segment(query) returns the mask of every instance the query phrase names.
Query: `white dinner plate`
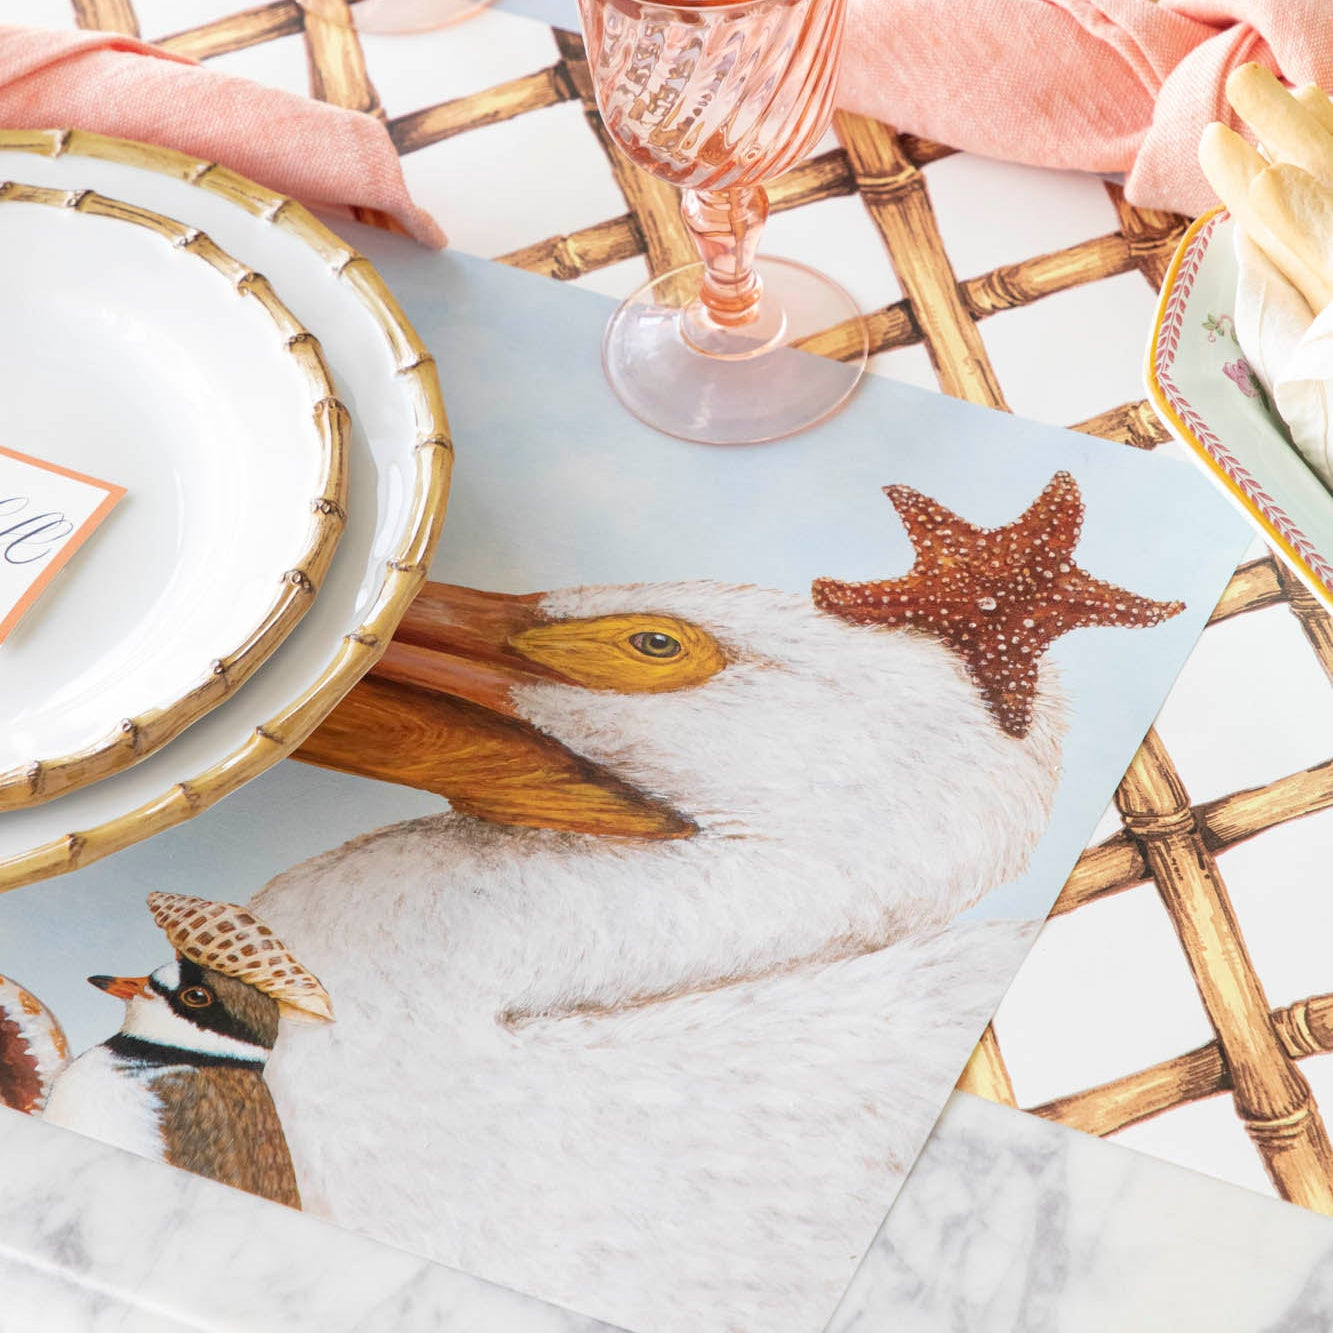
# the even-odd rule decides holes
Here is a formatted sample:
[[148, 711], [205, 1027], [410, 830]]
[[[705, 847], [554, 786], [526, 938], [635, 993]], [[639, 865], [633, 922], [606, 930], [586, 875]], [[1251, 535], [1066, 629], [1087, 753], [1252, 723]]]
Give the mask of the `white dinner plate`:
[[351, 410], [347, 523], [319, 595], [304, 619], [245, 685], [165, 747], [132, 768], [43, 805], [0, 814], [0, 888], [12, 887], [76, 868], [187, 819], [292, 752], [384, 651], [400, 617], [424, 580], [442, 522], [452, 454], [434, 363], [371, 265], [299, 206], [227, 170], [168, 150], [69, 131], [4, 131], [0, 133], [0, 176], [61, 189], [89, 189], [173, 217], [205, 232], [226, 252], [267, 278], [296, 319], [320, 339], [338, 396]]
[[0, 283], [7, 318], [0, 325], [0, 416], [6, 445], [55, 465], [126, 487], [125, 499], [0, 647], [0, 810], [36, 804], [125, 768], [159, 748], [238, 688], [286, 636], [313, 602], [342, 530], [346, 496], [346, 411], [337, 400], [318, 344], [280, 303], [267, 282], [185, 225], [87, 190], [73, 192], [9, 182], [0, 185]]

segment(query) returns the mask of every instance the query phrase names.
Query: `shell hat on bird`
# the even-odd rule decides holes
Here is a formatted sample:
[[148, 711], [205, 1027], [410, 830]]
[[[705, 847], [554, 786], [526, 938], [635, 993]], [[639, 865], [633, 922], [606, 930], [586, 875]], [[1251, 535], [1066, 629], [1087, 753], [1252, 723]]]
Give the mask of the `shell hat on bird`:
[[181, 958], [251, 986], [275, 999], [281, 1016], [297, 1023], [317, 1023], [333, 1021], [332, 1001], [316, 976], [303, 967], [268, 926], [245, 907], [156, 890], [147, 897], [148, 906], [155, 920]]

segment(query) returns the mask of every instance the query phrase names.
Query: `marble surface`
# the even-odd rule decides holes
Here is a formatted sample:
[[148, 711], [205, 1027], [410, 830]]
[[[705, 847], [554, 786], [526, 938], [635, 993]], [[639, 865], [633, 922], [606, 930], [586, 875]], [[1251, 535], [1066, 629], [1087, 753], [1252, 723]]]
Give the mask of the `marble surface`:
[[1313, 1333], [1333, 1327], [1333, 1221], [1095, 1138], [962, 1094], [955, 1094], [825, 1333], [1100, 1333], [1163, 1333], [1205, 1328], [1211, 1333]]
[[305, 1333], [468, 1333], [493, 1329], [509, 1333], [610, 1333], [610, 1326], [501, 1288], [180, 1171], [134, 1157], [0, 1108], [0, 1333], [76, 1329], [84, 1333], [176, 1333], [187, 1330]]
[[[825, 1333], [1123, 1333], [1174, 1333], [1196, 1327], [1214, 1333], [1315, 1333], [1333, 1326], [1333, 1221], [962, 1093], [953, 1098]], [[0, 1114], [0, 1332], [75, 1328], [91, 1333], [181, 1333], [185, 1330], [309, 1333], [474, 1333], [611, 1333], [611, 1326], [544, 1304], [178, 1171], [147, 1162], [13, 1113]]]

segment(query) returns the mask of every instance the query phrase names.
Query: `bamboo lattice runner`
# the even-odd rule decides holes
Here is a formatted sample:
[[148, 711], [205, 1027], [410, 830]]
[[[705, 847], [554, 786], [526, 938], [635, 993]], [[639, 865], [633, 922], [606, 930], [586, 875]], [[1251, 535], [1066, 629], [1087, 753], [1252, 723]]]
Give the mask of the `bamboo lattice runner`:
[[[1248, 952], [1217, 860], [1219, 853], [1333, 804], [1333, 761], [1195, 805], [1158, 735], [1150, 733], [1116, 794], [1121, 829], [1085, 852], [1053, 910], [1060, 917], [1121, 893], [1155, 893], [1171, 925], [1215, 1036], [1213, 1041], [1133, 1074], [1032, 1107], [1035, 1114], [1102, 1136], [1204, 1098], [1228, 1095], [1272, 1182], [1282, 1197], [1333, 1214], [1333, 1148], [1298, 1061], [1333, 1049], [1333, 992], [1273, 1009]], [[938, 226], [923, 168], [955, 151], [858, 116], [839, 114], [834, 128], [840, 146], [809, 158], [770, 190], [774, 213], [842, 196], [858, 197], [880, 237], [903, 296], [867, 315], [872, 353], [922, 345], [944, 393], [1005, 409], [1004, 390], [983, 334], [989, 318], [1074, 288], [1135, 271], [1155, 290], [1186, 224], [1181, 217], [1132, 207], [1114, 184], [1106, 184], [1120, 227], [1064, 248], [960, 279]], [[567, 282], [640, 255], [654, 274], [694, 258], [678, 216], [676, 190], [642, 173], [613, 149], [596, 114], [581, 38], [557, 30], [554, 63], [475, 94], [419, 108], [386, 121], [400, 155], [563, 103], [578, 103], [624, 199], [624, 212], [566, 234], [541, 237], [498, 258], [501, 262]], [[79, 25], [141, 35], [173, 51], [204, 61], [300, 34], [305, 44], [311, 96], [386, 118], [344, 0], [278, 0], [172, 34], [141, 33], [132, 0], [71, 0]], [[1240, 567], [1210, 622], [1214, 626], [1276, 605], [1287, 609], [1333, 684], [1333, 623], [1282, 564], [1269, 556]], [[1135, 399], [1074, 424], [1072, 428], [1144, 450], [1166, 441], [1167, 433], [1145, 401]], [[959, 1086], [1012, 1105], [1014, 1093], [998, 1041], [989, 1028]], [[837, 357], [842, 343], [836, 329], [822, 339], [818, 351]]]

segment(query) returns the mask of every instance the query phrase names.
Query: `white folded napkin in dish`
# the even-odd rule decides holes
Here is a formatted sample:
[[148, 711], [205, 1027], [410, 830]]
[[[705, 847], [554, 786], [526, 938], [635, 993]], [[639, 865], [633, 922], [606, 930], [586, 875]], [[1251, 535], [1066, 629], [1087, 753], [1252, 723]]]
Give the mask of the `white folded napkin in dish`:
[[[1234, 321], [1235, 336], [1250, 367], [1287, 427], [1294, 446], [1328, 488], [1333, 489], [1333, 305], [1316, 314], [1305, 299], [1238, 225], [1233, 231], [1239, 270]], [[1244, 392], [1250, 392], [1243, 363], [1223, 368]]]

